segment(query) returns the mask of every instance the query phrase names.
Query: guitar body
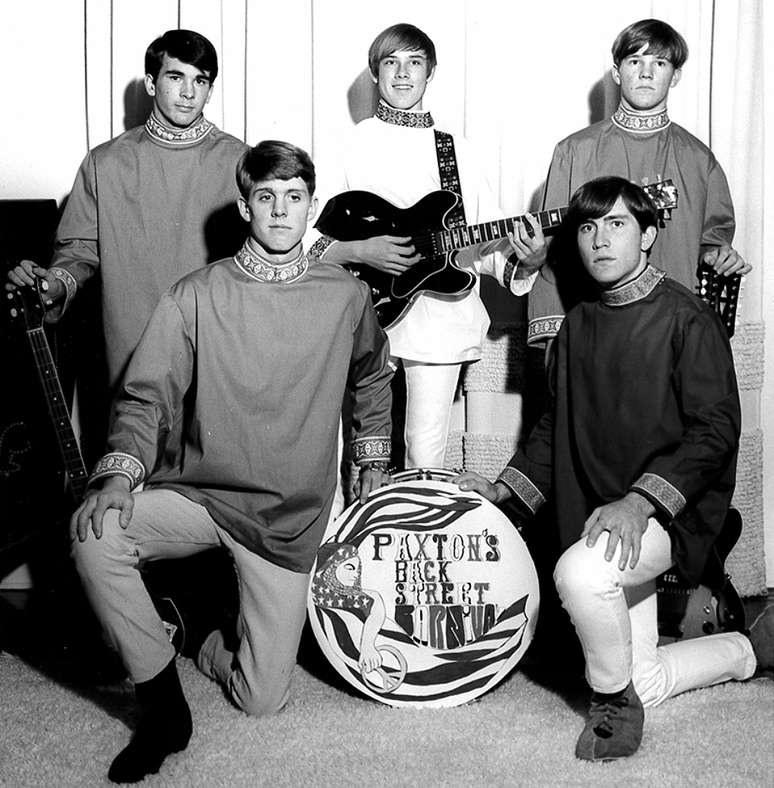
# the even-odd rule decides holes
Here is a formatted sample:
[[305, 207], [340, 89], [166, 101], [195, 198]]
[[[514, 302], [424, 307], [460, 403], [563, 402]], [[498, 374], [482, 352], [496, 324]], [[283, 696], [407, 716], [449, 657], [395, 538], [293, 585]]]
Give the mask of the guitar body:
[[692, 587], [685, 584], [676, 572], [667, 572], [657, 579], [658, 626], [660, 644], [689, 639], [719, 632], [742, 631], [745, 626], [745, 616], [743, 604], [723, 566], [725, 560], [740, 536], [742, 527], [741, 515], [734, 509], [730, 509], [705, 570], [704, 583]]
[[339, 194], [327, 202], [315, 226], [321, 232], [341, 241], [363, 240], [383, 235], [410, 237], [422, 259], [398, 277], [383, 273], [369, 266], [353, 264], [345, 267], [368, 284], [380, 324], [384, 327], [390, 326], [400, 318], [419, 294], [425, 292], [452, 299], [462, 296], [475, 285], [475, 276], [455, 266], [456, 251], [445, 253], [436, 247], [432, 231], [446, 229], [446, 217], [461, 198], [449, 191], [439, 190], [427, 195], [412, 206], [401, 209], [375, 194], [364, 191], [353, 191]]

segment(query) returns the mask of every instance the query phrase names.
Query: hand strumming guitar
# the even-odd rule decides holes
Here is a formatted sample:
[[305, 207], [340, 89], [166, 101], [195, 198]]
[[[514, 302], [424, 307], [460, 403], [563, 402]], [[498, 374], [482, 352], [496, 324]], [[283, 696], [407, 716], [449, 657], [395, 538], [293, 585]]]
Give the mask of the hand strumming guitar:
[[342, 264], [350, 264], [354, 263], [367, 265], [381, 272], [396, 276], [402, 273], [420, 260], [422, 255], [417, 254], [410, 237], [403, 237], [384, 235], [361, 240], [345, 241], [338, 241], [331, 245], [325, 255], [326, 261]]
[[36, 278], [42, 279], [41, 288], [45, 294], [43, 302], [47, 309], [65, 296], [65, 288], [62, 282], [54, 276], [46, 269], [29, 260], [23, 260], [17, 265], [8, 271], [5, 289], [11, 291], [18, 287], [35, 286]]

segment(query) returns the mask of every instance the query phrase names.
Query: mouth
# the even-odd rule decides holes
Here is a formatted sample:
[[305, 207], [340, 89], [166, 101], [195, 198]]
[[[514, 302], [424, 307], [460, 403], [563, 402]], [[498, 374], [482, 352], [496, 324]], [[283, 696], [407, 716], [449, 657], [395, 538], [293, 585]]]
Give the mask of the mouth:
[[409, 85], [402, 83], [401, 84], [397, 84], [393, 85], [393, 89], [400, 90], [409, 90], [413, 89], [413, 85]]

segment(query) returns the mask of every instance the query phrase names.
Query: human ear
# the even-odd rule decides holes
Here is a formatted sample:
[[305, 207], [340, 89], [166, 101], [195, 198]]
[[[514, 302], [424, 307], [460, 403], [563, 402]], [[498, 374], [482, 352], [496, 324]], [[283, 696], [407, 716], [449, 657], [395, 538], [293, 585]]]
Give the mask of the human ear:
[[675, 87], [679, 82], [681, 78], [682, 74], [681, 69], [676, 69], [673, 74], [670, 84], [670, 88]]
[[426, 81], [429, 83], [433, 79], [435, 72], [435, 66], [433, 66], [428, 75]]
[[642, 234], [641, 243], [641, 251], [646, 252], [650, 249], [655, 241], [657, 234], [657, 228], [651, 224]]
[[315, 195], [311, 201], [308, 210], [307, 219], [307, 223], [310, 223], [316, 215], [318, 207], [318, 199]]
[[247, 222], [251, 221], [251, 210], [244, 197], [240, 196], [237, 201], [238, 210], [243, 220]]
[[149, 96], [154, 97], [155, 95], [155, 80], [150, 74], [146, 74], [144, 80], [146, 92]]
[[613, 81], [616, 85], [620, 86], [621, 82], [618, 66], [614, 64], [611, 70], [611, 74]]

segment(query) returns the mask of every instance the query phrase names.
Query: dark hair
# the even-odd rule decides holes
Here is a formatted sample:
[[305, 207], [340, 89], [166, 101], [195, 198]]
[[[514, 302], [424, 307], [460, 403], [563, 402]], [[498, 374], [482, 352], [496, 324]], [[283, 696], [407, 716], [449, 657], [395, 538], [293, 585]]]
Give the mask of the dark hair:
[[299, 176], [306, 184], [311, 197], [314, 193], [316, 185], [315, 167], [309, 155], [302, 149], [287, 142], [274, 140], [265, 140], [244, 152], [237, 165], [236, 180], [241, 194], [245, 200], [249, 199], [252, 187], [257, 183], [271, 179], [289, 180]]
[[597, 219], [606, 215], [620, 197], [637, 222], [642, 233], [650, 226], [657, 227], [658, 217], [656, 208], [653, 202], [643, 189], [621, 177], [605, 176], [588, 182], [582, 186], [573, 194], [562, 226], [574, 236], [581, 224], [590, 219]]
[[145, 73], [150, 75], [154, 81], [158, 77], [163, 61], [164, 54], [193, 66], [208, 74], [210, 83], [214, 83], [218, 72], [218, 60], [216, 50], [210, 41], [200, 34], [193, 31], [182, 29], [175, 29], [166, 32], [151, 43], [146, 51], [145, 58]]
[[644, 19], [630, 25], [619, 33], [612, 47], [613, 62], [618, 66], [624, 58], [640, 50], [643, 46], [648, 45], [644, 53], [667, 59], [676, 70], [682, 68], [688, 57], [688, 47], [684, 38], [673, 28], [668, 24], [658, 19]]
[[377, 78], [379, 65], [382, 59], [398, 51], [404, 50], [413, 51], [422, 51], [426, 55], [430, 72], [437, 64], [435, 47], [428, 35], [413, 25], [406, 23], [400, 23], [391, 26], [382, 31], [374, 40], [369, 48], [368, 57], [369, 68], [372, 75]]

